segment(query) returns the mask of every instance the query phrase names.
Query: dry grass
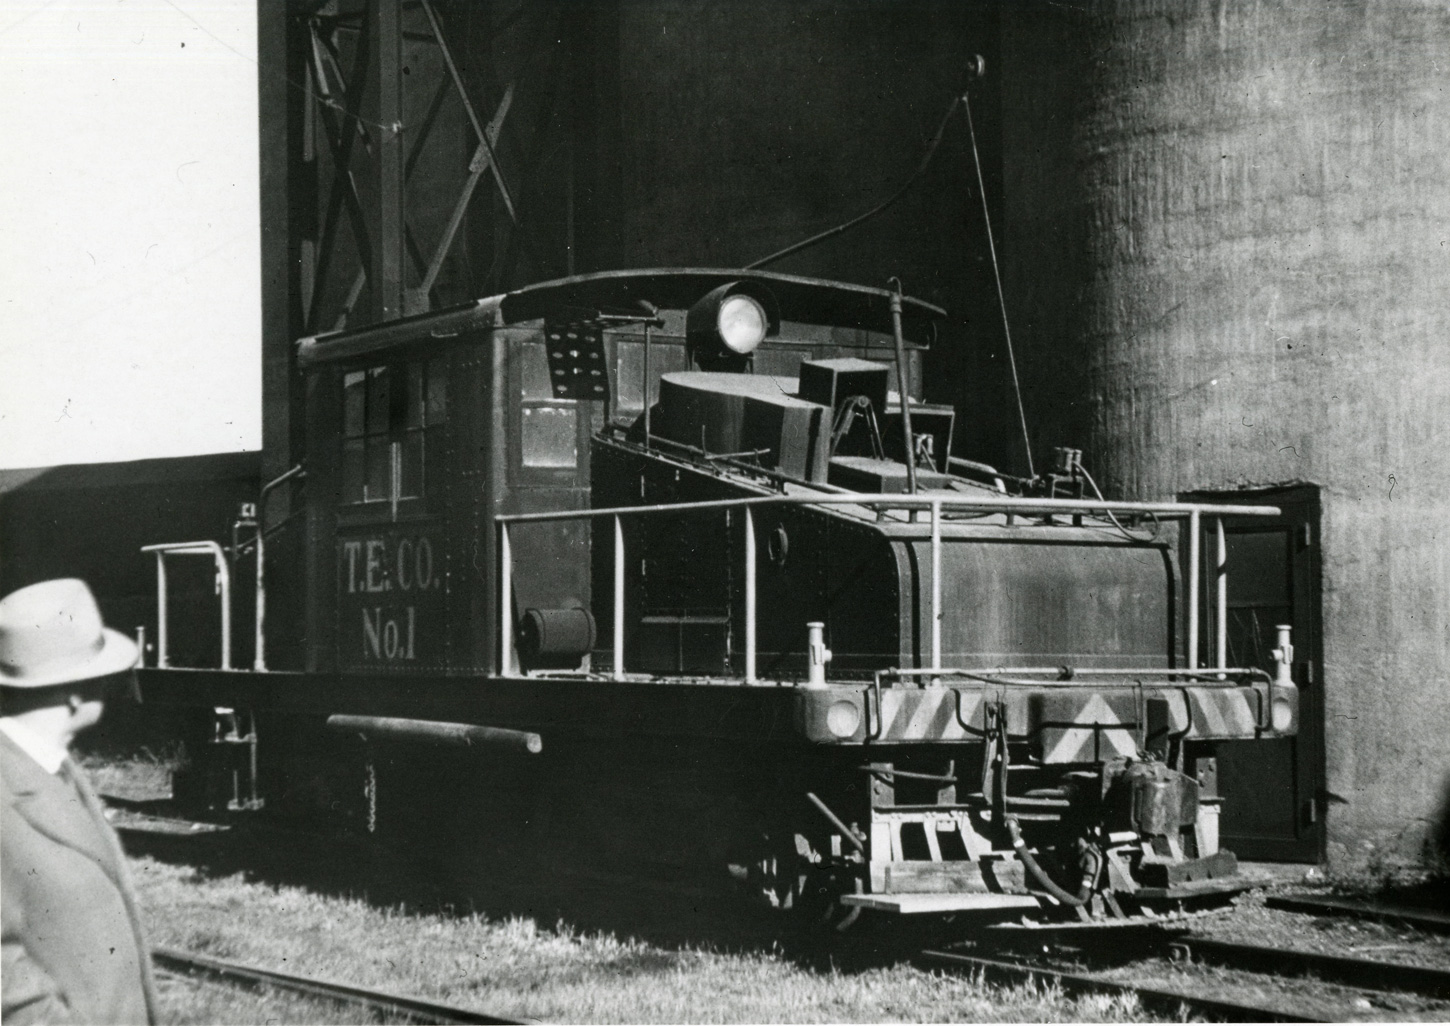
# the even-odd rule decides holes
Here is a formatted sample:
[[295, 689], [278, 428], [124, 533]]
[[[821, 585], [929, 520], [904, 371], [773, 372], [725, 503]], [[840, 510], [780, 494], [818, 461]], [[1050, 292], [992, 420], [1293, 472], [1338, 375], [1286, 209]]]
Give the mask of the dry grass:
[[[134, 865], [154, 942], [288, 971], [343, 980], [484, 1010], [500, 1016], [566, 1022], [801, 1022], [1146, 1021], [1141, 1009], [1098, 997], [1069, 1001], [1056, 992], [991, 987], [978, 980], [921, 971], [904, 964], [855, 970], [807, 968], [778, 951], [727, 952], [703, 946], [663, 947], [606, 933], [579, 932], [562, 923], [545, 928], [522, 916], [495, 921], [481, 915], [423, 914], [373, 906], [360, 899], [322, 895], [294, 887], [251, 882], [239, 874], [211, 879], [192, 869], [145, 858]], [[174, 986], [169, 994], [168, 1022], [346, 1021], [296, 1005], [251, 995], [230, 1007], [203, 988]]]
[[[752, 940], [715, 941], [716, 932], [673, 931], [675, 913], [640, 897], [625, 903], [649, 925], [581, 929], [530, 900], [489, 905], [490, 913], [456, 912], [441, 903], [451, 888], [422, 886], [431, 877], [411, 863], [369, 866], [367, 849], [313, 844], [280, 832], [246, 831], [183, 839], [129, 837], [128, 847], [152, 852], [132, 862], [153, 943], [280, 970], [339, 980], [473, 1008], [510, 1018], [565, 1022], [1112, 1022], [1152, 1020], [1134, 1004], [1094, 996], [1071, 1001], [1053, 990], [997, 987], [966, 977], [923, 971], [885, 956], [823, 958]], [[337, 1023], [370, 1021], [359, 1006], [331, 1005], [277, 991], [250, 992], [174, 977], [163, 981], [165, 1023]], [[103, 792], [137, 800], [155, 800], [169, 795], [169, 759], [144, 752], [128, 759], [86, 759], [86, 767]], [[570, 898], [550, 892], [580, 923]]]
[[171, 789], [171, 774], [178, 757], [174, 746], [156, 751], [146, 747], [123, 758], [89, 754], [81, 756], [78, 761], [97, 791], [102, 794], [133, 800], [152, 800], [169, 797]]

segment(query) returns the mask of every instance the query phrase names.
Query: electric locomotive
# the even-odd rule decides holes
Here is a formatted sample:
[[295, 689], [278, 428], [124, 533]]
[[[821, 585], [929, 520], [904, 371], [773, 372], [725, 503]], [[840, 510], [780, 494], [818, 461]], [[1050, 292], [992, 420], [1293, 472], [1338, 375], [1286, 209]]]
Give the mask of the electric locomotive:
[[[1060, 450], [1053, 473], [1027, 481], [952, 454], [957, 410], [920, 401], [925, 353], [944, 311], [891, 291], [761, 271], [671, 269], [586, 274], [372, 327], [302, 339], [296, 348], [306, 393], [306, 462], [263, 490], [293, 489], [301, 516], [231, 547], [257, 558], [255, 661], [250, 669], [168, 667], [163, 636], [157, 666], [141, 670], [146, 702], [187, 711], [191, 760], [177, 794], [365, 830], [435, 837], [446, 826], [503, 867], [524, 875], [578, 872], [717, 890], [844, 925], [865, 909], [897, 914], [970, 912], [1098, 923], [1168, 915], [1247, 886], [1233, 854], [1219, 847], [1215, 744], [1294, 734], [1298, 715], [1288, 636], [1281, 636], [1277, 671], [1223, 665], [1199, 611], [1226, 593], [1201, 584], [1200, 528], [1217, 516], [1273, 513], [1264, 507], [1103, 500], [1074, 450]], [[157, 560], [200, 550], [159, 545]]]

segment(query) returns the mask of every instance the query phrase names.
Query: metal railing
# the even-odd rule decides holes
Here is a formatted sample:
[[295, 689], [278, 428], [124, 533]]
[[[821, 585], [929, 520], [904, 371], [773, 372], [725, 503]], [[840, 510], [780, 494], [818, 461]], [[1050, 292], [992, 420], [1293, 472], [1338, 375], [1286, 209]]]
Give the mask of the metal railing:
[[1013, 498], [1005, 496], [959, 497], [838, 493], [805, 495], [774, 495], [666, 504], [500, 515], [494, 518], [499, 530], [500, 652], [499, 669], [505, 676], [519, 673], [512, 596], [514, 572], [510, 528], [516, 524], [612, 518], [614, 542], [613, 678], [624, 680], [624, 629], [625, 561], [623, 518], [741, 508], [745, 516], [745, 625], [744, 681], [756, 682], [756, 550], [753, 509], [772, 506], [861, 506], [883, 512], [909, 512], [915, 524], [917, 514], [929, 514], [931, 554], [930, 669], [942, 671], [942, 525], [944, 512], [989, 513], [1030, 516], [1108, 513], [1150, 514], [1161, 519], [1187, 519], [1189, 523], [1187, 638], [1188, 671], [1198, 671], [1200, 534], [1203, 516], [1210, 516], [1216, 522], [1216, 606], [1215, 673], [1227, 673], [1227, 597], [1226, 544], [1223, 516], [1278, 516], [1281, 510], [1272, 506], [1195, 503]]
[[266, 670], [265, 653], [265, 633], [266, 595], [264, 575], [267, 501], [272, 491], [291, 480], [305, 478], [307, 472], [300, 463], [262, 486], [256, 512], [257, 525], [255, 540], [255, 611], [254, 670], [262, 671]]
[[195, 541], [144, 546], [141, 551], [154, 553], [156, 557], [158, 616], [157, 647], [157, 667], [164, 668], [169, 667], [168, 640], [167, 585], [165, 557], [169, 555], [211, 555], [216, 568], [216, 591], [220, 598], [221, 614], [221, 669], [231, 669], [231, 590], [230, 573], [225, 553], [221, 546], [213, 541]]

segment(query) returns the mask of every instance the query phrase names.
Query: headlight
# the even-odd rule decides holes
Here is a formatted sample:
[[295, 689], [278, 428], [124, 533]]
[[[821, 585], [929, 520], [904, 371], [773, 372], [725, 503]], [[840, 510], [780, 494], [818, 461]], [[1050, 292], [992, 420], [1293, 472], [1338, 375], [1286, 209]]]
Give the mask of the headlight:
[[1271, 724], [1274, 731], [1281, 734], [1293, 732], [1297, 726], [1297, 694], [1288, 694], [1284, 688], [1276, 688], [1271, 704]]
[[853, 702], [845, 701], [836, 701], [829, 706], [826, 715], [826, 724], [831, 733], [838, 738], [848, 738], [854, 735], [860, 724], [860, 711]]
[[766, 337], [778, 330], [779, 322], [775, 300], [770, 290], [760, 283], [747, 280], [726, 283], [712, 290], [689, 309], [686, 319], [686, 333], [691, 358], [703, 370], [740, 372], [747, 369], [749, 357]]
[[717, 318], [717, 329], [721, 340], [726, 347], [737, 354], [746, 355], [754, 351], [766, 335], [768, 324], [767, 314], [761, 304], [747, 295], [735, 294], [726, 297], [720, 306]]

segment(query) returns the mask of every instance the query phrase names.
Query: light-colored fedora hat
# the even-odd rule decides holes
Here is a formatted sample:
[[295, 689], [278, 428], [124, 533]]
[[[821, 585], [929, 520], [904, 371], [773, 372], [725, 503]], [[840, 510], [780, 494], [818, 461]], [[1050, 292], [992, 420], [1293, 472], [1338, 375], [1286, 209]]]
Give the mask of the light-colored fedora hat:
[[88, 680], [128, 670], [137, 664], [138, 650], [136, 643], [122, 633], [105, 627], [91, 591], [81, 579], [60, 579], [38, 583], [19, 589], [0, 600], [0, 686], [32, 688]]

